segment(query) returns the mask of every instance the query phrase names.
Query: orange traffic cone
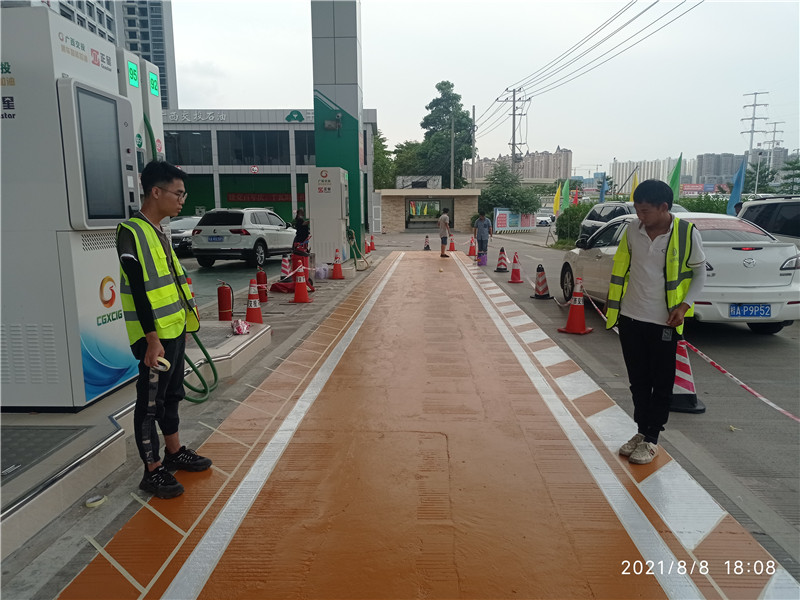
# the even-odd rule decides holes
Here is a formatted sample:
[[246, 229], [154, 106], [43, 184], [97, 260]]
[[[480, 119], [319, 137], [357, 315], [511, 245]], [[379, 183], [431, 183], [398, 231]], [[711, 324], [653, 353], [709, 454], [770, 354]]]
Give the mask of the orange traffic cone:
[[426, 251], [431, 251], [431, 249], [429, 241], [429, 236], [426, 235], [425, 238], [424, 246], [423, 250]]
[[193, 299], [195, 296], [192, 285], [192, 281], [191, 277], [186, 277], [187, 283], [190, 289], [192, 296]]
[[523, 283], [521, 276], [521, 271], [517, 252], [515, 252], [513, 259], [511, 279], [507, 283]]
[[282, 258], [281, 272], [280, 279], [281, 282], [288, 282], [291, 278], [290, 274], [291, 270], [290, 265], [290, 259], [288, 254], [284, 254]]
[[307, 267], [303, 266], [295, 273], [295, 283], [294, 288], [295, 294], [294, 299], [290, 302], [297, 303], [308, 303], [312, 302], [308, 293], [308, 288], [306, 280], [306, 271]]
[[497, 267], [494, 272], [508, 272], [508, 262], [506, 254], [502, 246], [499, 255]]
[[672, 395], [672, 400], [670, 404], [670, 411], [699, 414], [705, 412], [706, 408], [704, 404], [697, 398], [692, 372], [687, 350], [686, 341], [681, 339], [678, 342], [676, 353], [676, 371]]
[[539, 264], [537, 268], [537, 273], [534, 290], [536, 295], [530, 297], [537, 299], [551, 299], [544, 269], [542, 264]]
[[374, 239], [374, 235], [370, 235], [370, 252], [375, 251], [376, 249]]
[[473, 257], [477, 256], [476, 246], [475, 241], [473, 236], [472, 238], [471, 236], [470, 243], [468, 254], [469, 257]]
[[370, 252], [370, 245], [365, 239], [364, 244], [364, 254], [365, 256], [369, 254]]
[[454, 237], [451, 233], [450, 238], [450, 244], [448, 250], [448, 251], [452, 252], [456, 251], [455, 243], [454, 241]]
[[335, 257], [333, 269], [333, 273], [330, 279], [339, 280], [345, 279], [343, 275], [341, 259], [338, 247], [335, 252]]
[[582, 282], [582, 278], [576, 278], [575, 285], [570, 306], [567, 323], [565, 328], [558, 328], [559, 332], [578, 334], [586, 334], [592, 331], [592, 328], [586, 328], [585, 321]]
[[266, 274], [261, 267], [259, 267], [256, 274], [257, 287], [258, 287], [259, 301], [262, 305], [268, 301], [267, 286], [267, 278]]
[[246, 321], [250, 323], [257, 323], [262, 324], [263, 320], [257, 288], [256, 279], [251, 279], [249, 289], [247, 304]]

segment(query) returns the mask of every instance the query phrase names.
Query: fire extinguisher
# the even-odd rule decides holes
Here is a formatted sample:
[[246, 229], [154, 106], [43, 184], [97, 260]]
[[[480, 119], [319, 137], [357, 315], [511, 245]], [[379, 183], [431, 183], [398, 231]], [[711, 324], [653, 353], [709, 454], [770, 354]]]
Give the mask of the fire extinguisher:
[[218, 302], [218, 307], [219, 321], [232, 321], [233, 295], [232, 287], [224, 281], [220, 281], [220, 284], [217, 290]]
[[256, 274], [257, 286], [259, 297], [259, 301], [262, 305], [268, 301], [267, 284], [267, 278], [266, 274], [261, 267], [259, 267]]

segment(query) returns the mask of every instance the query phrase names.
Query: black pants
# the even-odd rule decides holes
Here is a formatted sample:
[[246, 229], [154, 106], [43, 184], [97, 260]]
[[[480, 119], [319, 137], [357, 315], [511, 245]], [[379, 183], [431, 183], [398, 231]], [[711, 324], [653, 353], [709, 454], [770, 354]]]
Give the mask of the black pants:
[[488, 238], [486, 239], [477, 239], [477, 252], [480, 253], [487, 253], [488, 249]]
[[675, 329], [662, 325], [637, 321], [621, 315], [618, 324], [620, 341], [629, 379], [634, 408], [634, 420], [637, 424], [639, 433], [645, 435], [645, 441], [657, 443], [659, 434], [668, 420], [675, 376], [676, 353], [679, 336]]
[[139, 361], [139, 374], [136, 386], [137, 396], [134, 412], [134, 436], [140, 456], [145, 464], [160, 462], [158, 432], [156, 428], [156, 422], [164, 435], [170, 435], [178, 432], [179, 426], [178, 406], [180, 401], [186, 396], [183, 385], [184, 375], [185, 333], [175, 339], [160, 340], [165, 352], [165, 357], [170, 363], [170, 370], [165, 372], [153, 370], [144, 365], [143, 361], [147, 348], [147, 341], [143, 337], [131, 346], [134, 355]]

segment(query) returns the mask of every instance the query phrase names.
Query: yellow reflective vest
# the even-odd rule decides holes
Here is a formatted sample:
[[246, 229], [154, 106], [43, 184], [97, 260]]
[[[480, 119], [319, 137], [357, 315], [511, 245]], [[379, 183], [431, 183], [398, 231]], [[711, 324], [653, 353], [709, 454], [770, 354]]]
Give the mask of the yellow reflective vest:
[[[687, 295], [693, 273], [688, 263], [692, 247], [692, 232], [694, 224], [673, 217], [673, 226], [667, 249], [665, 267], [665, 295], [667, 308], [670, 312], [679, 306]], [[615, 254], [608, 294], [606, 328], [610, 329], [617, 323], [622, 298], [627, 290], [631, 258], [627, 237], [628, 230], [626, 229]], [[695, 313], [691, 306], [684, 316], [691, 316]], [[683, 331], [683, 323], [675, 329], [680, 335]]]
[[[174, 339], [180, 336], [185, 329], [190, 332], [197, 331], [199, 327], [199, 318], [194, 300], [181, 265], [171, 248], [168, 258], [163, 246], [151, 224], [139, 218], [133, 218], [119, 224], [117, 231], [124, 227], [134, 234], [138, 259], [143, 271], [145, 290], [152, 309], [157, 333], [160, 339]], [[129, 341], [131, 345], [146, 335], [138, 319], [129, 281], [125, 271], [121, 268], [120, 278], [121, 282], [120, 295]], [[178, 282], [177, 286], [169, 267], [168, 259], [172, 261]]]

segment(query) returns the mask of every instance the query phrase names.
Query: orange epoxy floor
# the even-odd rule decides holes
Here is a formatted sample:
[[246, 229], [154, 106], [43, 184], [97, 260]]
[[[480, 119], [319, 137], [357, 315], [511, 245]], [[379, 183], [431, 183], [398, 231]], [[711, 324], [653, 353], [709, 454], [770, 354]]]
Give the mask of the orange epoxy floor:
[[[177, 473], [187, 492], [173, 501], [150, 500], [61, 594], [59, 598], [160, 598], [231, 495], [390, 268], [395, 269], [370, 312], [302, 422], [198, 596], [204, 598], [661, 598], [667, 595], [655, 576], [623, 576], [623, 563], [645, 560], [583, 461], [476, 296], [456, 261], [467, 267], [473, 263], [460, 253], [447, 261], [431, 252], [393, 253], [376, 268], [302, 345], [273, 371], [265, 372], [264, 383], [241, 404], [198, 451], [214, 459], [214, 468], [204, 473]], [[737, 543], [751, 560], [770, 557], [730, 516], [692, 552], [685, 549], [641, 493], [637, 484], [672, 460], [664, 452], [653, 465], [634, 467], [605, 449], [584, 418], [614, 404], [603, 392], [562, 401], [677, 560], [710, 560], [711, 573], [690, 576], [703, 597], [756, 597], [768, 581], [765, 577], [726, 577], [721, 566]], [[548, 382], [580, 369], [570, 360], [538, 370]], [[524, 346], [529, 353], [553, 343], [544, 339]], [[536, 325], [522, 325], [514, 329], [518, 335]]]

